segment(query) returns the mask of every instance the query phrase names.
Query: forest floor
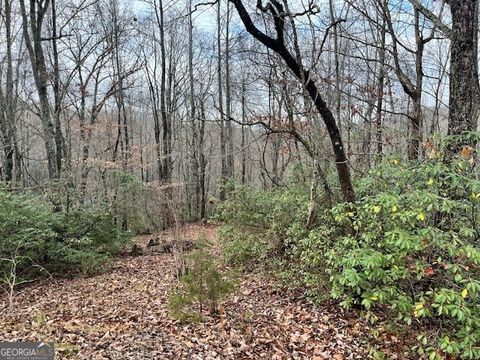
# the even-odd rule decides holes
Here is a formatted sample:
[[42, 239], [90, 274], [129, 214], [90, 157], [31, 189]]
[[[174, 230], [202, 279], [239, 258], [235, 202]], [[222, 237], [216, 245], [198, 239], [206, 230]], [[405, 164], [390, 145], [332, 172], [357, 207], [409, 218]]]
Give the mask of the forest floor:
[[[315, 307], [306, 301], [280, 290], [267, 275], [245, 274], [241, 276], [237, 290], [224, 302], [219, 317], [208, 318], [204, 323], [182, 324], [172, 319], [169, 313], [168, 295], [175, 283], [175, 265], [173, 256], [152, 251], [139, 256], [125, 256], [115, 260], [108, 270], [96, 276], [57, 280], [53, 280], [21, 289], [15, 296], [13, 309], [9, 310], [0, 303], [0, 341], [55, 341], [57, 359], [279, 359], [368, 359], [368, 348], [366, 341], [368, 329], [365, 323], [353, 314], [342, 310], [333, 305]], [[217, 230], [214, 226], [190, 225], [185, 229], [185, 237], [189, 239], [205, 238], [215, 241], [217, 237]], [[394, 349], [398, 340], [393, 337], [381, 340], [384, 346]], [[143, 248], [152, 236], [142, 236], [135, 239]], [[164, 238], [172, 235], [165, 232]]]

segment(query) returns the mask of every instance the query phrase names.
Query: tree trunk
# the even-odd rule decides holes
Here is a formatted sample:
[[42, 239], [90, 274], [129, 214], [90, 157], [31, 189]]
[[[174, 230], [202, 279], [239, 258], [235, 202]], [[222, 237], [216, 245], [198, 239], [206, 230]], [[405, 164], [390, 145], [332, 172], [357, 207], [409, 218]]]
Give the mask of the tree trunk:
[[225, 175], [228, 180], [234, 176], [234, 163], [233, 130], [231, 118], [232, 106], [231, 86], [230, 65], [230, 32], [229, 34], [231, 13], [230, 12], [230, 3], [227, 3], [226, 23], [225, 54], [225, 95], [226, 114], [225, 118], [226, 122], [225, 124], [226, 136], [226, 164]]
[[161, 180], [168, 183], [171, 179], [171, 165], [172, 161], [171, 157], [172, 149], [172, 136], [170, 118], [167, 112], [166, 105], [166, 53], [165, 36], [164, 15], [163, 0], [159, 0], [159, 19], [160, 41], [161, 62], [162, 64], [161, 72], [160, 95], [160, 109], [162, 121], [163, 160], [162, 173], [163, 178]]
[[205, 131], [205, 120], [206, 116], [205, 105], [205, 101], [202, 101], [200, 105], [200, 113], [201, 123], [200, 121], [198, 149], [199, 155], [199, 181], [200, 203], [200, 210], [199, 208], [200, 219], [204, 219], [206, 216], [207, 189], [206, 182], [206, 170], [207, 162], [206, 157], [204, 153]]
[[[228, 0], [234, 4], [240, 17], [248, 32], [265, 46], [279, 54], [293, 73], [303, 84], [323, 120], [330, 138], [335, 157], [335, 162], [339, 181], [344, 200], [352, 203], [355, 199], [355, 194], [350, 174], [348, 161], [344, 147], [341, 135], [334, 116], [319, 92], [317, 86], [312, 77], [312, 74], [299, 63], [286, 47], [284, 43], [284, 19], [280, 16], [274, 16], [277, 35], [276, 39], [270, 37], [262, 32], [256, 27], [241, 0]], [[273, 14], [284, 13], [283, 9], [277, 1], [273, 1], [273, 5], [278, 9], [272, 9]]]
[[55, 146], [55, 136], [54, 125], [51, 119], [51, 115], [47, 89], [49, 75], [47, 70], [43, 47], [42, 46], [42, 28], [45, 15], [48, 9], [50, 1], [40, 2], [33, 0], [30, 1], [30, 7], [27, 12], [25, 4], [25, 0], [20, 0], [20, 6], [24, 39], [28, 52], [29, 56], [36, 88], [40, 104], [40, 118], [42, 125], [45, 146], [48, 165], [48, 171], [50, 179], [58, 178], [59, 174], [57, 166], [57, 156]]
[[12, 30], [12, 5], [9, 0], [5, 0], [5, 9], [6, 55], [7, 69], [5, 95], [0, 87], [0, 99], [2, 103], [0, 115], [0, 127], [3, 143], [3, 150], [5, 158], [4, 169], [4, 180], [8, 182], [13, 180], [14, 158], [15, 149], [14, 122], [15, 111], [14, 110], [14, 93], [13, 77], [12, 36], [11, 32]]
[[188, 206], [191, 210], [190, 218], [196, 221], [199, 214], [201, 193], [200, 195], [198, 149], [198, 134], [196, 120], [196, 106], [195, 99], [194, 76], [193, 53], [193, 35], [192, 0], [189, 0], [189, 13], [188, 36], [189, 40], [188, 44], [188, 61], [189, 83], [190, 118], [191, 132], [191, 142], [189, 151], [190, 155], [190, 179], [187, 180], [188, 185], [188, 193], [192, 196], [193, 204], [188, 204]]
[[334, 115], [337, 121], [340, 133], [342, 134], [341, 107], [341, 100], [340, 77], [340, 63], [339, 56], [340, 58], [339, 50], [338, 31], [337, 20], [335, 16], [334, 5], [334, 0], [329, 0], [329, 9], [330, 21], [333, 26], [333, 44], [334, 46], [333, 51], [335, 70], [335, 79], [334, 102]]
[[241, 184], [247, 184], [246, 173], [246, 161], [247, 157], [246, 134], [245, 130], [246, 118], [246, 91], [245, 78], [243, 78], [242, 81], [241, 105], [242, 111], [241, 139], [241, 152], [242, 156], [241, 159]]
[[383, 126], [382, 122], [383, 106], [384, 95], [385, 69], [385, 64], [386, 52], [385, 48], [386, 42], [386, 20], [384, 16], [382, 26], [380, 32], [380, 36], [381, 42], [380, 46], [378, 50], [379, 64], [379, 72], [377, 88], [377, 102], [375, 118], [376, 148], [376, 154], [377, 158], [376, 161], [380, 159], [383, 152]]
[[56, 155], [56, 165], [59, 177], [60, 177], [62, 168], [62, 158], [66, 155], [65, 151], [64, 140], [61, 127], [61, 104], [60, 81], [59, 57], [57, 43], [56, 2], [55, 0], [51, 0], [52, 4], [51, 3], [52, 11], [51, 9], [52, 19], [52, 38], [53, 64], [53, 75], [54, 109], [53, 113], [54, 117], [55, 137]]
[[448, 135], [459, 135], [466, 131], [475, 131], [477, 126], [479, 103], [478, 60], [477, 50], [478, 42], [478, 0], [451, 0], [450, 4], [452, 19], [450, 74], [450, 106], [448, 128]]
[[223, 104], [223, 91], [222, 68], [222, 64], [221, 37], [221, 1], [218, 1], [217, 12], [218, 12], [217, 19], [217, 58], [218, 90], [218, 105], [220, 120], [220, 140], [221, 172], [221, 180], [219, 197], [222, 202], [226, 199], [226, 184], [228, 176], [227, 168], [226, 149], [226, 139], [225, 118]]

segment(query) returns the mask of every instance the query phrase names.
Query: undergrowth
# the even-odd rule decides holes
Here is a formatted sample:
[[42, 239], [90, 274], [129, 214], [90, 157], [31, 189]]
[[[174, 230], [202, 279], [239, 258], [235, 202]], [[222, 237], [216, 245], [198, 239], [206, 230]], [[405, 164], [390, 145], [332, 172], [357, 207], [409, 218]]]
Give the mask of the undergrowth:
[[340, 203], [332, 208], [319, 211], [315, 225], [307, 229], [305, 224], [309, 202], [308, 184], [296, 183], [266, 192], [242, 186], [236, 186], [229, 199], [218, 208], [218, 216], [225, 224], [222, 229], [225, 256], [228, 262], [251, 269], [253, 265], [276, 264], [275, 273], [286, 287], [303, 290], [313, 301], [321, 302], [329, 296], [347, 308], [356, 307], [373, 325], [379, 321], [404, 333], [410, 330], [418, 333], [416, 344], [409, 349], [411, 357], [435, 359], [453, 358], [480, 359], [480, 183], [474, 154], [466, 151], [449, 158], [443, 157], [441, 146], [422, 162], [409, 162], [393, 156], [373, 168], [365, 177], [356, 180], [357, 201], [353, 203]]

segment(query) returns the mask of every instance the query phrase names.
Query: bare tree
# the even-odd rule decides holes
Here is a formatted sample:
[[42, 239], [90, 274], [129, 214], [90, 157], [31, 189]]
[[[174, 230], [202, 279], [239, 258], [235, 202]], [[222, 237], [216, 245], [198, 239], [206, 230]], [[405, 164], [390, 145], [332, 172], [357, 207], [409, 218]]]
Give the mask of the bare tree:
[[4, 20], [6, 40], [6, 53], [4, 65], [0, 67], [0, 73], [3, 73], [5, 67], [5, 89], [0, 85], [0, 130], [3, 144], [4, 162], [4, 180], [8, 182], [13, 180], [20, 181], [21, 173], [21, 165], [19, 149], [16, 139], [15, 123], [16, 113], [16, 104], [14, 84], [13, 54], [12, 49], [13, 43], [12, 4], [11, 0], [5, 0], [3, 6]]
[[263, 12], [269, 12], [273, 18], [276, 36], [275, 38], [272, 37], [259, 30], [252, 20], [242, 1], [238, 0], [228, 0], [234, 4], [241, 19], [248, 32], [264, 45], [279, 54], [296, 77], [301, 81], [315, 105], [316, 109], [322, 117], [328, 132], [334, 153], [338, 177], [342, 192], [345, 201], [354, 201], [355, 197], [354, 189], [351, 180], [348, 161], [342, 139], [336, 121], [332, 112], [328, 107], [321, 95], [310, 71], [304, 68], [303, 64], [299, 62], [287, 47], [285, 41], [285, 19], [294, 16], [284, 10], [284, 6], [276, 0], [269, 2], [267, 6], [263, 6], [261, 2], [257, 2], [257, 7]]
[[451, 28], [444, 24], [441, 18], [418, 0], [409, 0], [412, 4], [430, 20], [451, 41], [450, 78], [449, 112], [448, 133], [452, 135], [458, 135], [468, 131], [475, 131], [477, 127], [479, 108], [480, 89], [478, 75], [478, 27], [479, 5], [478, 0], [452, 0], [447, 2], [450, 6], [452, 23]]
[[43, 44], [43, 27], [45, 19], [50, 4], [50, 0], [30, 0], [28, 9], [25, 4], [25, 0], [20, 0], [20, 9], [22, 18], [24, 39], [29, 55], [32, 71], [39, 100], [39, 116], [42, 122], [43, 132], [48, 165], [48, 172], [51, 179], [58, 178], [60, 174], [60, 170], [58, 166], [56, 145], [55, 140], [55, 127], [51, 117], [50, 103], [48, 93], [48, 89], [50, 77], [47, 67], [45, 54]]
[[[409, 136], [408, 153], [408, 158], [412, 160], [418, 158], [420, 151], [420, 145], [422, 141], [423, 122], [422, 101], [424, 72], [423, 67], [423, 57], [425, 45], [433, 39], [434, 32], [428, 37], [424, 37], [420, 26], [420, 11], [414, 8], [414, 17], [415, 49], [411, 50], [398, 39], [393, 23], [389, 7], [388, 1], [379, 1], [379, 5], [388, 26], [389, 33], [392, 40], [392, 53], [394, 61], [394, 69], [398, 79], [400, 82], [404, 91], [412, 101], [413, 107], [412, 113], [408, 114], [411, 124], [411, 135]], [[407, 51], [414, 54], [415, 60], [415, 76], [413, 80], [409, 77], [403, 69], [399, 47], [401, 47]]]

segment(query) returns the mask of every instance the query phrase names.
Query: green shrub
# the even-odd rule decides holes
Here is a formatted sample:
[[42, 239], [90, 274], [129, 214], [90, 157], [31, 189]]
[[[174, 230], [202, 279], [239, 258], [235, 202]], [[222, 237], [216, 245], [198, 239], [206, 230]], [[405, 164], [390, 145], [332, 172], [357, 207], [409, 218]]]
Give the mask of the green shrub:
[[[464, 146], [460, 154], [451, 154], [444, 159], [441, 148], [430, 149], [425, 162], [404, 162], [394, 157], [378, 165], [363, 178], [356, 180], [357, 201], [353, 204], [339, 204], [332, 210], [321, 211], [320, 205], [315, 228], [305, 229], [309, 190], [301, 183], [265, 192], [245, 187], [236, 187], [230, 198], [221, 206], [219, 219], [225, 222], [221, 233], [225, 243], [225, 256], [229, 262], [237, 265], [255, 261], [277, 263], [276, 272], [283, 285], [290, 288], [301, 288], [313, 299], [321, 301], [328, 292], [345, 307], [357, 306], [363, 309], [367, 318], [373, 322], [380, 318], [387, 322], [388, 328], [419, 331], [418, 341], [414, 349], [418, 356], [433, 358], [457, 358], [480, 359], [480, 186], [473, 149]], [[465, 140], [451, 137], [443, 145]], [[467, 140], [478, 139], [478, 134], [468, 134]]]
[[149, 197], [149, 191], [143, 184], [140, 178], [127, 172], [121, 171], [115, 171], [112, 173], [113, 187], [117, 189], [115, 205], [115, 214], [121, 224], [122, 223], [127, 224], [128, 228], [137, 233], [148, 233], [152, 228], [149, 220], [147, 216], [146, 202]]
[[[208, 310], [211, 315], [217, 314], [219, 302], [234, 289], [234, 285], [233, 281], [229, 279], [227, 275], [221, 272], [215, 262], [213, 256], [203, 249], [195, 251], [189, 258], [189, 263], [186, 274], [181, 277], [179, 287], [170, 297], [170, 309], [174, 318], [184, 321], [198, 321], [202, 320], [202, 314], [204, 310]], [[195, 311], [197, 305], [199, 311]]]
[[276, 270], [276, 275], [283, 287], [293, 290], [301, 289], [309, 298], [315, 302], [321, 302], [327, 299], [330, 290], [328, 276], [325, 271], [326, 265], [326, 260], [325, 253], [330, 248], [335, 237], [337, 229], [331, 223], [331, 217], [327, 214], [323, 214], [320, 219], [320, 225], [313, 229], [306, 229], [303, 223], [298, 223], [292, 224], [287, 233], [287, 237], [285, 241], [286, 251], [284, 257], [278, 261], [279, 265]]
[[12, 259], [16, 261], [16, 267], [20, 272], [29, 266], [34, 262], [38, 261], [40, 257], [45, 256], [45, 245], [48, 240], [56, 236], [54, 228], [58, 220], [56, 214], [53, 214], [50, 208], [42, 202], [40, 198], [34, 197], [27, 195], [18, 195], [10, 192], [0, 184], [0, 271], [4, 279], [11, 270], [10, 264]]
[[218, 218], [224, 222], [219, 232], [224, 245], [223, 252], [225, 259], [229, 264], [247, 267], [252, 269], [259, 265], [271, 269], [283, 287], [293, 290], [301, 289], [313, 300], [317, 302], [325, 300], [329, 292], [328, 276], [325, 272], [325, 252], [330, 248], [338, 230], [330, 213], [319, 203], [317, 218], [318, 225], [313, 229], [306, 229], [306, 223], [310, 199], [309, 186], [298, 179], [294, 179], [285, 187], [277, 187], [267, 192], [249, 187], [237, 186], [227, 201], [219, 207]]
[[33, 270], [44, 269], [53, 274], [64, 274], [78, 271], [88, 274], [97, 270], [107, 261], [109, 257], [118, 253], [127, 242], [129, 234], [122, 231], [115, 225], [114, 218], [108, 210], [102, 207], [92, 208], [82, 207], [72, 208], [67, 212], [57, 212], [58, 206], [49, 204], [45, 197], [31, 194], [17, 194], [2, 186], [0, 190], [0, 253], [0, 277], [6, 281], [12, 278], [12, 264], [15, 263], [16, 280], [17, 284], [28, 278], [34, 276]]
[[284, 288], [302, 290], [312, 299], [318, 302], [324, 300], [329, 292], [328, 277], [325, 272], [325, 252], [331, 245], [337, 229], [332, 221], [332, 216], [327, 211], [323, 212], [320, 204], [317, 219], [318, 226], [314, 229], [306, 229], [306, 223], [310, 201], [309, 194], [309, 186], [294, 178], [287, 187], [279, 187], [266, 191], [244, 186], [236, 186], [234, 191], [229, 194], [229, 199], [219, 206], [217, 218], [225, 223], [220, 230], [220, 236], [222, 240], [224, 259], [231, 265], [252, 269], [259, 267], [271, 269]]
[[336, 239], [333, 247], [327, 254], [333, 297], [341, 300], [343, 306], [349, 307], [355, 304], [366, 309], [367, 317], [373, 321], [381, 314], [387, 314], [390, 321], [397, 323], [441, 326], [440, 334], [433, 332], [420, 335], [417, 350], [421, 356], [426, 353], [433, 358], [440, 354], [472, 359], [480, 359], [480, 250], [478, 241], [480, 232], [480, 186], [473, 161], [459, 159], [449, 162], [431, 160], [421, 165], [408, 163], [402, 164], [398, 159], [392, 159], [374, 170], [358, 184], [358, 203], [338, 205], [333, 211], [337, 225], [345, 235]]
[[59, 221], [53, 226], [57, 236], [49, 238], [45, 245], [46, 256], [40, 260], [49, 271], [60, 274], [64, 274], [78, 271], [84, 274], [91, 274], [98, 270], [107, 262], [110, 257], [118, 254], [127, 244], [130, 237], [129, 233], [121, 230], [115, 223], [114, 217], [106, 207], [100, 206], [96, 208], [84, 206], [73, 209], [68, 213], [55, 214]]
[[217, 214], [216, 218], [226, 224], [221, 229], [220, 233], [223, 240], [225, 257], [228, 262], [238, 265], [254, 262], [260, 262], [271, 256], [284, 254], [288, 231], [292, 224], [305, 222], [309, 199], [306, 187], [292, 184], [287, 188], [276, 188], [266, 192], [251, 187], [236, 185], [226, 201], [217, 207]]
[[229, 264], [241, 267], [245, 265], [251, 265], [260, 263], [268, 258], [269, 254], [274, 251], [272, 245], [263, 237], [263, 233], [248, 231], [241, 231], [237, 228], [230, 225], [223, 225], [219, 231], [223, 246], [223, 256], [225, 261]]

